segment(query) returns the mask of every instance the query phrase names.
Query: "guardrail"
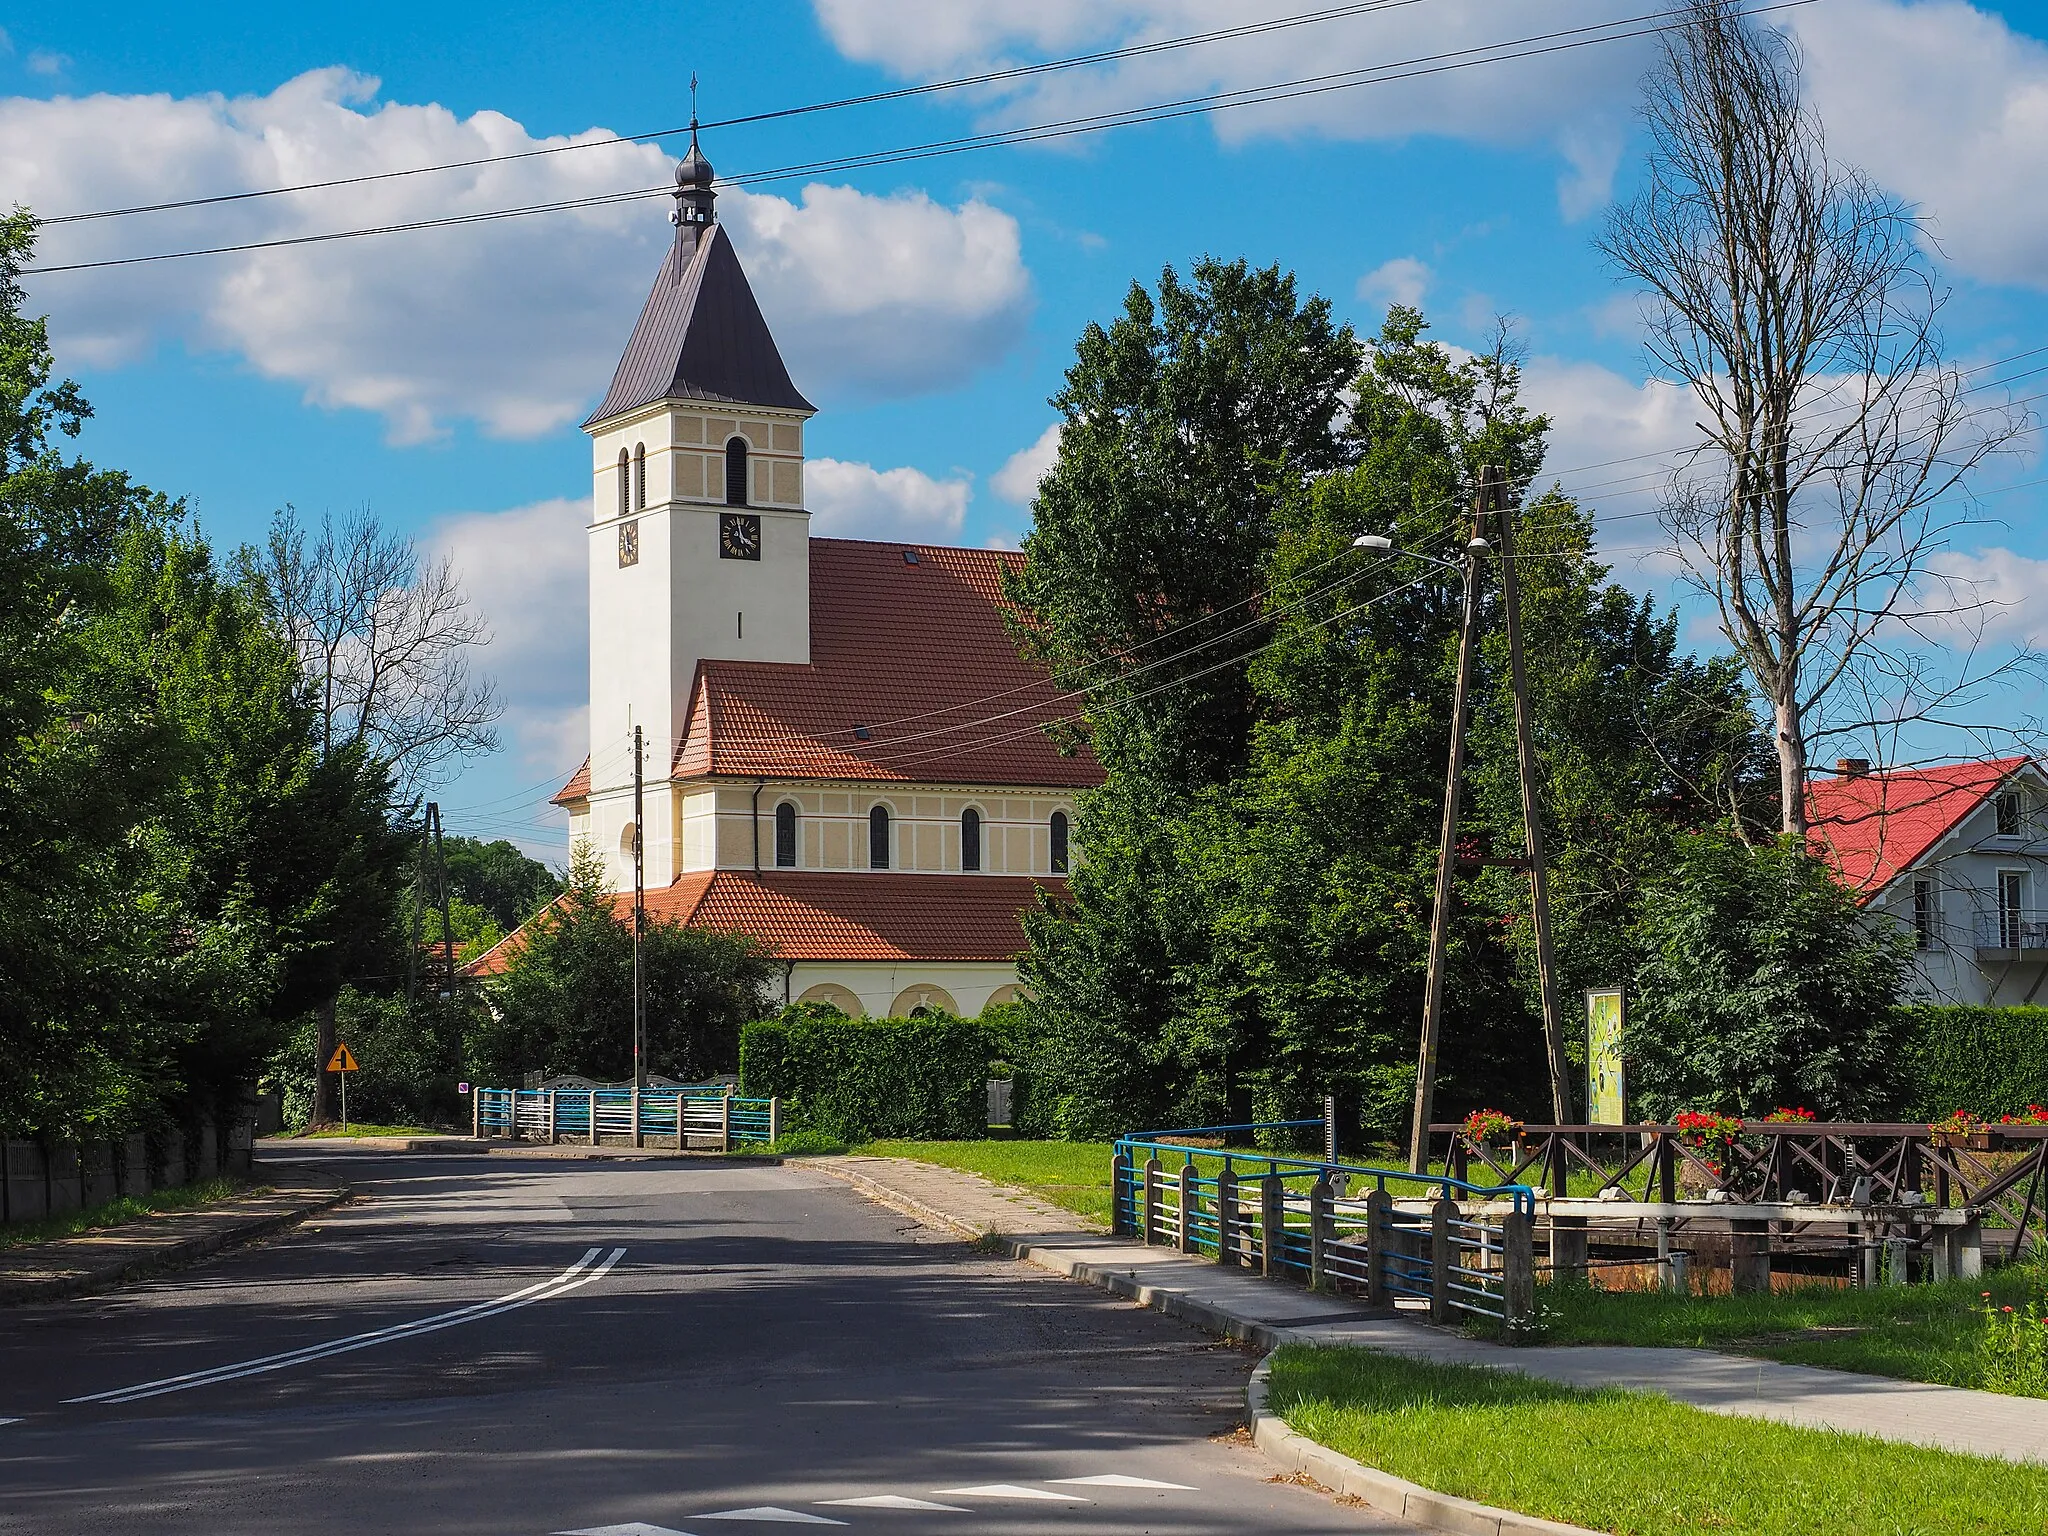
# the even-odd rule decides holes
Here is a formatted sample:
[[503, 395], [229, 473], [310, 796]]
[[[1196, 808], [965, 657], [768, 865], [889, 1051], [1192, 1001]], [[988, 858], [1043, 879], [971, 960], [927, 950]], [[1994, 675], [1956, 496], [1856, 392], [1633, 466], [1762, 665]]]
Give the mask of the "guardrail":
[[644, 1147], [650, 1145], [728, 1151], [739, 1145], [771, 1145], [781, 1134], [781, 1103], [777, 1098], [743, 1098], [715, 1086], [664, 1090], [607, 1089], [476, 1089], [472, 1096], [473, 1132], [477, 1137], [500, 1136], [512, 1139]]
[[1116, 1142], [1112, 1172], [1112, 1230], [1273, 1277], [1302, 1281], [1312, 1290], [1361, 1296], [1371, 1305], [1392, 1307], [1402, 1299], [1425, 1301], [1436, 1322], [1461, 1313], [1498, 1320], [1514, 1338], [1534, 1314], [1534, 1189], [1520, 1184], [1485, 1186], [1452, 1177], [1190, 1144], [1321, 1125], [1320, 1120], [1190, 1128], [1131, 1135]]

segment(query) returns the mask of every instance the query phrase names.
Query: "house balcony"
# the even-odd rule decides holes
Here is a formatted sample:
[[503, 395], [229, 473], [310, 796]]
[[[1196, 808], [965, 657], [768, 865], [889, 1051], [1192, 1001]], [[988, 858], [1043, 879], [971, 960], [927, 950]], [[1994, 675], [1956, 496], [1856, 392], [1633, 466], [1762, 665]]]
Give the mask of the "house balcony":
[[1974, 915], [1974, 937], [1976, 958], [1981, 962], [2006, 963], [2048, 963], [2048, 909], [2030, 908], [2003, 908], [1996, 911], [1979, 912]]

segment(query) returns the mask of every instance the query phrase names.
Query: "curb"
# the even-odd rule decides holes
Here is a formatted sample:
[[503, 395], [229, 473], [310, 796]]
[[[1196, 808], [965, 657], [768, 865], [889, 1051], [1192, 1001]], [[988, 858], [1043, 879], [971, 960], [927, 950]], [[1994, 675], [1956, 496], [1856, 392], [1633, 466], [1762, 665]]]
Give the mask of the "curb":
[[[1299, 1475], [1337, 1495], [1353, 1498], [1385, 1514], [1449, 1536], [1603, 1536], [1586, 1528], [1496, 1508], [1429, 1489], [1377, 1470], [1302, 1436], [1266, 1407], [1273, 1353], [1294, 1331], [1250, 1320], [1171, 1290], [1143, 1284], [1127, 1272], [1070, 1259], [1055, 1250], [1036, 1247], [1027, 1239], [982, 1230], [857, 1172], [813, 1164], [879, 1204], [970, 1240], [992, 1242], [1008, 1255], [1067, 1278], [1087, 1283], [1163, 1314], [1267, 1351], [1246, 1387], [1246, 1407], [1256, 1448], [1289, 1475]], [[1078, 1233], [1099, 1238], [1106, 1235], [1077, 1228]]]
[[1270, 1352], [1255, 1369], [1246, 1388], [1246, 1406], [1255, 1445], [1264, 1456], [1289, 1474], [1300, 1476], [1338, 1495], [1355, 1499], [1373, 1509], [1424, 1528], [1457, 1536], [1602, 1536], [1586, 1528], [1505, 1510], [1438, 1492], [1375, 1469], [1303, 1436], [1267, 1408], [1272, 1358]]
[[291, 1209], [255, 1217], [94, 1269], [31, 1279], [0, 1280], [0, 1307], [64, 1300], [105, 1290], [190, 1264], [220, 1252], [278, 1233], [346, 1201], [353, 1192], [337, 1179], [334, 1188], [320, 1193]]

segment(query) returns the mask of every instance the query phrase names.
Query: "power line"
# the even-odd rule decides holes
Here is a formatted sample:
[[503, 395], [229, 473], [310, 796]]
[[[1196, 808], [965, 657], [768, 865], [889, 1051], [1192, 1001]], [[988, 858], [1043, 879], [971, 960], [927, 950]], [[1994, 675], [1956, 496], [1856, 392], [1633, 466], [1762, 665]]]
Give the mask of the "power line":
[[688, 132], [750, 125], [986, 85], [1265, 34], [1416, 5], [1424, 0], [1363, 0], [1357, 3], [1031, 64], [983, 72], [974, 75], [725, 118], [508, 153], [280, 186], [60, 215], [39, 222], [55, 225], [250, 200], [521, 161], [585, 149], [654, 141]]
[[[751, 186], [1082, 135], [1424, 77], [1485, 64], [1513, 61], [1661, 33], [1681, 24], [1688, 11], [1674, 9], [1391, 63], [1024, 127], [719, 178], [721, 186]], [[22, 274], [47, 275], [280, 248], [470, 224], [595, 207], [672, 194], [665, 184], [583, 197], [358, 228], [184, 250], [23, 268]], [[1780, 0], [1739, 13], [1753, 15], [1807, 6], [1819, 0]]]

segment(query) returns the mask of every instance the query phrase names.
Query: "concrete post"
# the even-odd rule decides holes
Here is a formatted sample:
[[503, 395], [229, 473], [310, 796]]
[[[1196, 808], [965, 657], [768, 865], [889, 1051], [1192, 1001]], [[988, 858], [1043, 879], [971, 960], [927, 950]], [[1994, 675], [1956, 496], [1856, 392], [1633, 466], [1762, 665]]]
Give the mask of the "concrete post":
[[547, 1139], [550, 1147], [557, 1143], [557, 1090], [551, 1088], [548, 1092], [547, 1109]]
[[1239, 1264], [1239, 1224], [1237, 1179], [1233, 1169], [1227, 1164], [1218, 1175], [1216, 1191], [1217, 1227], [1217, 1263], [1222, 1266], [1235, 1267]]
[[[723, 1094], [721, 1100], [720, 1151], [728, 1153], [732, 1150], [732, 1099], [730, 1094]], [[681, 1111], [681, 1103], [679, 1099], [679, 1114]], [[679, 1151], [683, 1144], [679, 1142]]]
[[769, 1101], [769, 1127], [771, 1144], [780, 1141], [782, 1134], [782, 1117], [779, 1097], [771, 1097]]
[[1149, 1246], [1156, 1242], [1159, 1223], [1159, 1186], [1161, 1175], [1161, 1165], [1156, 1155], [1148, 1156], [1143, 1171], [1143, 1183], [1140, 1239]]
[[1392, 1214], [1392, 1198], [1383, 1187], [1375, 1189], [1366, 1199], [1368, 1263], [1367, 1300], [1373, 1306], [1393, 1306], [1394, 1293], [1389, 1283], [1389, 1265], [1392, 1237], [1390, 1226]]
[[1326, 1262], [1326, 1249], [1331, 1218], [1331, 1193], [1327, 1173], [1319, 1174], [1311, 1184], [1309, 1192], [1310, 1289], [1319, 1292], [1329, 1289]]
[[484, 1090], [480, 1085], [473, 1085], [471, 1090], [472, 1106], [472, 1139], [480, 1139], [482, 1134], [481, 1117], [481, 1100]]
[[1120, 1143], [1112, 1159], [1112, 1236], [1127, 1235], [1132, 1229], [1125, 1216], [1125, 1200], [1128, 1193], [1134, 1207], [1137, 1203], [1137, 1193], [1133, 1187], [1133, 1165], [1128, 1151]]
[[1456, 1261], [1452, 1224], [1459, 1214], [1455, 1202], [1440, 1198], [1431, 1208], [1431, 1246], [1430, 1261], [1431, 1283], [1430, 1314], [1432, 1322], [1446, 1323], [1450, 1316], [1452, 1271]]
[[1957, 1258], [1956, 1263], [1957, 1278], [1974, 1280], [1981, 1278], [1983, 1270], [1983, 1245], [1981, 1220], [1973, 1216], [1967, 1223], [1955, 1229]]
[[1583, 1284], [1588, 1282], [1589, 1239], [1587, 1218], [1551, 1215], [1548, 1219], [1550, 1272], [1553, 1282]]
[[1770, 1223], [1762, 1220], [1736, 1220], [1731, 1223], [1730, 1256], [1730, 1280], [1732, 1294], [1768, 1294], [1771, 1288], [1771, 1264], [1769, 1244]]
[[1184, 1162], [1178, 1172], [1177, 1185], [1178, 1214], [1176, 1248], [1181, 1253], [1197, 1253], [1196, 1230], [1196, 1215], [1198, 1198], [1195, 1168], [1191, 1160]]
[[595, 1089], [586, 1090], [588, 1101], [588, 1138], [590, 1146], [597, 1146], [599, 1142], [598, 1119], [598, 1107]]
[[1261, 1182], [1260, 1236], [1261, 1272], [1270, 1278], [1284, 1273], [1286, 1208], [1284, 1180], [1276, 1173], [1269, 1173]]
[[631, 1092], [631, 1144], [636, 1148], [640, 1148], [644, 1145], [641, 1116], [642, 1112], [641, 1091], [636, 1086]]
[[1533, 1215], [1517, 1211], [1505, 1216], [1502, 1227], [1502, 1288], [1507, 1339], [1514, 1343], [1526, 1336], [1526, 1331], [1535, 1314], [1535, 1274], [1533, 1252]]

